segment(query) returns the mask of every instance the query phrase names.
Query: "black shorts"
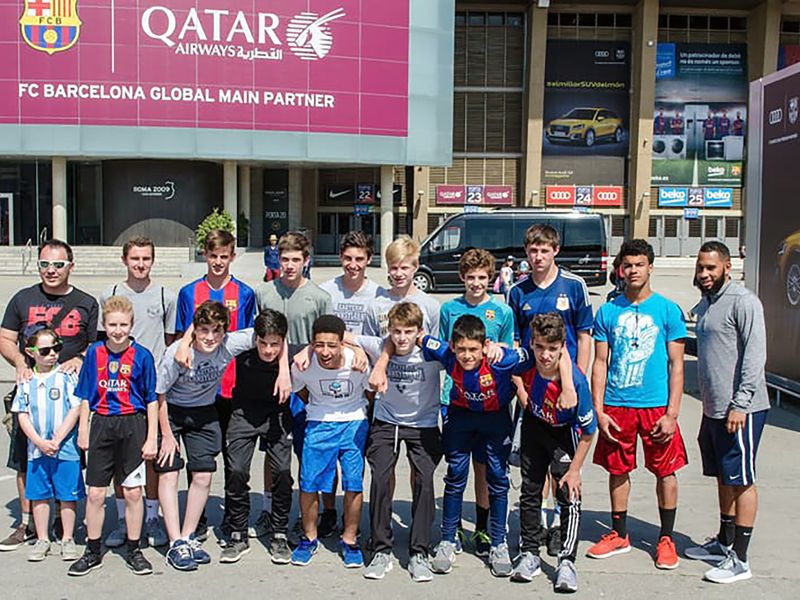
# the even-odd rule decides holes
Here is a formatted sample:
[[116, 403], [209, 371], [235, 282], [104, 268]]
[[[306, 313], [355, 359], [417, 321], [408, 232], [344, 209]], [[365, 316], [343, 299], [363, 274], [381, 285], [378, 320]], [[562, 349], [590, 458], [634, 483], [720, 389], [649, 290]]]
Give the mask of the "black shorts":
[[216, 472], [216, 457], [220, 454], [222, 447], [222, 436], [217, 408], [213, 405], [198, 407], [182, 407], [174, 405], [168, 405], [168, 417], [170, 427], [179, 447], [171, 464], [160, 466], [157, 460], [154, 464], [155, 471], [159, 473], [178, 471], [183, 468], [184, 462], [180, 455], [180, 445], [182, 439], [186, 454], [186, 469], [191, 472]]
[[89, 446], [87, 454], [86, 485], [93, 487], [107, 487], [113, 479], [121, 483], [143, 463], [142, 448], [147, 438], [147, 416], [143, 413], [136, 413], [128, 415], [102, 415], [94, 413], [91, 418], [89, 434]]
[[19, 426], [18, 413], [12, 413], [12, 430], [10, 434], [10, 439], [7, 464], [7, 467], [19, 473], [26, 473], [27, 469], [27, 448], [28, 440], [25, 434]]

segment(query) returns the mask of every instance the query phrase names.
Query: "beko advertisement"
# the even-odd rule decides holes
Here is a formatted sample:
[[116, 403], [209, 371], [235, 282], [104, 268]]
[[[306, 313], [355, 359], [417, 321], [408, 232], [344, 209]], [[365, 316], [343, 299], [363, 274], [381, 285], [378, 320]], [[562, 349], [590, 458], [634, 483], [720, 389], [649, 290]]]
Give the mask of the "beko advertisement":
[[657, 50], [656, 81], [656, 98], [653, 126], [652, 155], [652, 185], [657, 186], [702, 186], [741, 187], [747, 122], [746, 104], [748, 87], [746, 46], [739, 44], [699, 44], [659, 43]]

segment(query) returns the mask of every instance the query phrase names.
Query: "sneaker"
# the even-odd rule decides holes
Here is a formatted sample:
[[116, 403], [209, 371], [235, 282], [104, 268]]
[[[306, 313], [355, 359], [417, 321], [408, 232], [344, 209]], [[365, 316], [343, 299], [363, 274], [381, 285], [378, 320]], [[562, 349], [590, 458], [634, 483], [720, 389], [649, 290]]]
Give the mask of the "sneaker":
[[271, 513], [267, 511], [263, 511], [256, 521], [253, 526], [248, 528], [248, 533], [250, 538], [255, 538], [266, 537], [272, 532], [271, 521]]
[[334, 534], [338, 533], [337, 514], [335, 510], [324, 510], [319, 519], [318, 532], [318, 538], [322, 539], [333, 536]]
[[470, 540], [474, 551], [475, 556], [482, 557], [488, 556], [491, 548], [491, 539], [487, 532], [482, 530], [476, 530], [471, 536]]
[[446, 574], [451, 572], [456, 559], [456, 543], [446, 541], [442, 540], [437, 546], [435, 555], [431, 561], [431, 568], [434, 573], [441, 574]]
[[[227, 523], [223, 521], [215, 531], [215, 535], [217, 540], [218, 545], [223, 548], [227, 547], [231, 542], [231, 536], [233, 532], [231, 528]], [[250, 528], [248, 528], [248, 538], [249, 534]]]
[[198, 565], [193, 556], [192, 550], [187, 541], [180, 539], [172, 542], [166, 554], [165, 558], [167, 564], [180, 571], [193, 571], [197, 569]]
[[433, 574], [429, 565], [427, 556], [420, 553], [417, 553], [410, 556], [408, 566], [408, 570], [413, 582], [430, 582], [433, 578]]
[[343, 563], [346, 568], [360, 568], [364, 566], [364, 561], [362, 552], [358, 543], [354, 544], [349, 544], [340, 539], [339, 542], [339, 548], [342, 555]]
[[49, 540], [37, 539], [33, 546], [30, 548], [27, 559], [30, 562], [39, 562], [44, 560], [50, 551], [50, 544]]
[[160, 525], [158, 518], [156, 517], [147, 520], [144, 525], [144, 536], [148, 544], [152, 547], [160, 547], [168, 544], [168, 537]]
[[586, 556], [597, 559], [604, 559], [619, 554], [630, 552], [631, 548], [628, 534], [623, 538], [619, 536], [617, 532], [613, 530], [601, 537], [601, 539], [587, 550]]
[[191, 550], [194, 561], [198, 564], [209, 564], [211, 561], [211, 557], [203, 548], [202, 541], [193, 534], [188, 538], [188, 543]]
[[547, 548], [547, 554], [552, 557], [558, 556], [561, 550], [561, 531], [560, 527], [550, 527], [547, 532], [547, 540], [546, 544]]
[[82, 556], [69, 567], [68, 571], [68, 575], [73, 576], [82, 576], [86, 575], [93, 570], [98, 569], [102, 567], [102, 558], [101, 554], [96, 554], [92, 552], [87, 548]]
[[29, 526], [25, 524], [20, 524], [9, 536], [0, 542], [0, 551], [11, 551], [16, 549], [27, 542], [36, 538], [35, 531]]
[[318, 551], [319, 543], [317, 539], [311, 541], [304, 537], [300, 539], [299, 543], [292, 553], [291, 556], [291, 564], [297, 566], [306, 566], [310, 564], [313, 556]]
[[248, 537], [240, 532], [233, 532], [230, 536], [228, 542], [220, 554], [219, 563], [234, 563], [239, 561], [241, 557], [250, 552]]
[[63, 561], [72, 561], [77, 560], [80, 556], [78, 552], [77, 546], [73, 538], [68, 539], [61, 540], [61, 557]]
[[709, 570], [704, 574], [704, 578], [709, 581], [722, 584], [733, 583], [737, 581], [746, 580], [751, 578], [752, 574], [749, 567], [749, 563], [741, 561], [735, 553], [731, 552], [718, 566]]
[[517, 582], [530, 582], [533, 578], [541, 573], [541, 562], [539, 556], [527, 551], [520, 554], [516, 565], [511, 572], [511, 580]]
[[463, 551], [463, 547], [467, 541], [467, 535], [465, 531], [459, 526], [456, 532], [455, 539], [455, 553], [460, 555]]
[[136, 548], [128, 553], [125, 563], [128, 568], [136, 575], [143, 575], [152, 574], [153, 571], [151, 563], [146, 559], [139, 548]]
[[572, 593], [576, 592], [578, 588], [577, 581], [577, 574], [574, 563], [568, 559], [562, 559], [559, 563], [556, 571], [554, 585], [554, 591], [562, 593]]
[[194, 537], [197, 541], [201, 542], [205, 542], [208, 537], [208, 523], [207, 518], [205, 514], [202, 514], [194, 533]]
[[383, 579], [387, 573], [391, 571], [393, 566], [389, 553], [379, 552], [374, 554], [372, 560], [365, 570], [364, 569], [363, 577], [368, 579], [377, 580]]
[[732, 550], [732, 546], [725, 546], [721, 544], [716, 536], [711, 538], [707, 538], [703, 545], [686, 548], [683, 555], [692, 560], [709, 561], [724, 561]]
[[271, 561], [275, 564], [289, 564], [291, 561], [292, 553], [288, 543], [287, 536], [284, 534], [274, 534], [270, 546]]
[[669, 570], [677, 568], [679, 564], [679, 560], [673, 540], [668, 536], [662, 536], [659, 541], [656, 548], [655, 566], [660, 569]]
[[115, 548], [123, 546], [127, 540], [127, 527], [124, 519], [118, 520], [117, 528], [112, 531], [105, 539], [104, 544], [107, 548]]
[[495, 577], [508, 577], [511, 575], [513, 567], [508, 548], [507, 543], [503, 543], [497, 546], [493, 546], [490, 551], [489, 558], [490, 570]]

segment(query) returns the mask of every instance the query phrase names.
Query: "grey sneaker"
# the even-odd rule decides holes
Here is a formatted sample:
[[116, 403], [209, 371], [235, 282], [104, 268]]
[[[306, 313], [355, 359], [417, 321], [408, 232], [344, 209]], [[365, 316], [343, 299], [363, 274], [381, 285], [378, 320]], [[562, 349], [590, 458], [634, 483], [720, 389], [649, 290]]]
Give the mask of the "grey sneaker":
[[441, 574], [446, 574], [451, 572], [456, 559], [456, 547], [453, 542], [441, 541], [436, 548], [436, 552], [431, 562], [431, 568], [434, 573]]
[[573, 562], [568, 559], [562, 559], [559, 563], [555, 574], [554, 591], [564, 593], [572, 593], [576, 592], [578, 588], [577, 581], [577, 573]]
[[717, 567], [711, 569], [705, 573], [704, 578], [709, 581], [722, 584], [733, 583], [737, 581], [750, 579], [752, 576], [748, 563], [741, 561], [735, 553], [731, 552]]
[[289, 564], [291, 561], [291, 550], [288, 543], [287, 536], [284, 534], [276, 533], [273, 536], [270, 546], [271, 561], [275, 564]]
[[74, 561], [81, 557], [80, 556], [74, 539], [70, 538], [71, 539], [63, 539], [61, 542], [61, 557], [63, 561]]
[[123, 546], [126, 542], [127, 536], [127, 527], [124, 519], [119, 519], [117, 528], [110, 533], [105, 539], [104, 544], [107, 548], [115, 548]]
[[39, 562], [45, 559], [50, 550], [50, 541], [42, 539], [37, 539], [34, 545], [30, 548], [27, 560], [30, 562]]
[[511, 572], [511, 580], [517, 582], [530, 582], [533, 578], [541, 573], [541, 564], [540, 557], [526, 551], [520, 554], [516, 565]]
[[271, 521], [271, 513], [267, 511], [262, 511], [262, 512], [254, 524], [254, 525], [248, 528], [248, 533], [250, 538], [258, 538], [267, 536], [272, 532]]
[[371, 563], [364, 569], [363, 577], [368, 579], [377, 580], [383, 579], [387, 573], [388, 573], [392, 570], [393, 566], [389, 553], [379, 552], [373, 556]]
[[233, 532], [230, 537], [229, 541], [220, 554], [220, 563], [233, 563], [237, 562], [246, 554], [250, 552], [250, 549], [247, 536], [242, 534], [241, 532]]
[[143, 534], [148, 544], [152, 547], [159, 547], [167, 545], [169, 541], [167, 535], [161, 527], [158, 518], [151, 518], [145, 522]]
[[705, 543], [699, 546], [689, 547], [684, 550], [685, 556], [691, 560], [710, 561], [721, 561], [725, 559], [732, 550], [732, 546], [723, 546], [716, 537], [706, 539]]
[[495, 577], [508, 577], [511, 575], [513, 567], [508, 548], [506, 542], [499, 545], [492, 547], [490, 551], [489, 558], [490, 570]]
[[408, 567], [409, 574], [410, 574], [413, 582], [427, 582], [432, 580], [433, 575], [429, 565], [427, 557], [422, 554], [418, 553], [410, 556]]

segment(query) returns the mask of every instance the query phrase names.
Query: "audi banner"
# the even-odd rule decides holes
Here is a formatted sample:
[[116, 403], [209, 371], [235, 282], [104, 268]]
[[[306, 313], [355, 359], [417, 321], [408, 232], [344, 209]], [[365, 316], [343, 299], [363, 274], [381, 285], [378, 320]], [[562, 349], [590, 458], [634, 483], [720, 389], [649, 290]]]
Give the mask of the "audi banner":
[[589, 207], [589, 206], [606, 208], [623, 206], [623, 188], [619, 186], [546, 186], [546, 206], [553, 206]]

